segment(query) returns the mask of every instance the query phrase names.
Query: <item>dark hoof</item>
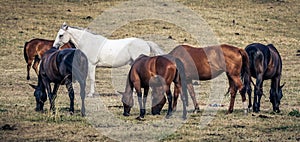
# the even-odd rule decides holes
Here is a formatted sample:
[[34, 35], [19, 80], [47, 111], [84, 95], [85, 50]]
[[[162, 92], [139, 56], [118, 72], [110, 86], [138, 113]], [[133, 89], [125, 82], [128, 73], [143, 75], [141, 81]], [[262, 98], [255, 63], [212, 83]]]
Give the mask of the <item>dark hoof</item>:
[[278, 109], [273, 112], [280, 113], [280, 110]]
[[165, 118], [168, 119], [173, 115], [171, 114], [168, 115], [167, 114]]
[[152, 112], [152, 115], [160, 115], [160, 112]]
[[123, 113], [123, 116], [130, 116], [130, 114], [128, 113]]
[[30, 80], [30, 78], [31, 77], [27, 76], [27, 80]]
[[[70, 115], [73, 115], [75, 113], [71, 111], [70, 110]], [[55, 113], [55, 112], [54, 111], [54, 113]]]
[[140, 121], [144, 120], [144, 117], [142, 116], [138, 116], [136, 119]]
[[194, 109], [196, 110], [193, 111], [194, 114], [196, 114], [200, 112], [200, 108], [198, 107]]
[[184, 120], [187, 120], [187, 116], [182, 116], [183, 121]]

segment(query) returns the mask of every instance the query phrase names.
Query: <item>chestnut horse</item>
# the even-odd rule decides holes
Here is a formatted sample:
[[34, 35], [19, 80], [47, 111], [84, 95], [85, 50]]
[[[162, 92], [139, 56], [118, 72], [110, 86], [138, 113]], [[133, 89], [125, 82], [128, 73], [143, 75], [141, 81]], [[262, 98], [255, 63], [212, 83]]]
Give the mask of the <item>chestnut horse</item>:
[[[30, 70], [31, 66], [35, 71], [37, 75], [38, 73], [38, 66], [41, 58], [45, 52], [51, 48], [54, 42], [54, 40], [51, 40], [41, 39], [36, 38], [29, 41], [30, 42], [25, 42], [24, 49], [24, 57], [27, 64], [27, 80], [31, 79], [30, 78]], [[71, 43], [70, 42], [60, 47], [60, 49], [71, 48], [71, 47], [75, 48], [75, 46]], [[32, 62], [34, 61], [33, 66], [32, 67]]]
[[[166, 118], [169, 118], [172, 114], [172, 94], [170, 88], [171, 83], [174, 82], [175, 89], [179, 90], [183, 104], [183, 119], [186, 119], [186, 114], [187, 114], [186, 110], [187, 100], [188, 100], [187, 95], [186, 81], [184, 71], [184, 67], [181, 61], [175, 58], [170, 55], [166, 55], [156, 56], [150, 57], [142, 54], [135, 60], [128, 74], [127, 84], [126, 85], [125, 92], [123, 93], [119, 92], [123, 95], [122, 100], [124, 108], [123, 116], [129, 116], [131, 108], [133, 105], [133, 88], [135, 88], [138, 97], [138, 101], [140, 109], [140, 115], [136, 119], [143, 119], [146, 112], [145, 108], [147, 99], [148, 92], [150, 86], [154, 91], [151, 93], [159, 93], [157, 94], [153, 94], [153, 98], [156, 98], [159, 106], [160, 102], [165, 102], [164, 97], [160, 97], [161, 95], [158, 88], [162, 88], [167, 95], [167, 99], [169, 103], [168, 106], [168, 110]], [[160, 113], [156, 111], [152, 111], [153, 116]], [[142, 96], [141, 88], [144, 88], [144, 95]], [[152, 101], [152, 106], [157, 104]]]
[[[250, 85], [250, 80], [249, 61], [248, 56], [244, 49], [241, 49], [230, 45], [222, 44], [223, 45], [204, 47], [206, 48], [197, 48], [187, 45], [181, 45], [174, 48], [169, 54], [181, 60], [184, 64], [187, 82], [187, 87], [194, 104], [195, 112], [199, 111], [199, 106], [196, 100], [195, 95], [194, 89], [192, 84], [192, 80], [209, 80], [214, 78], [220, 75], [221, 73], [226, 72], [230, 85], [228, 90], [231, 94], [231, 98], [229, 108], [227, 113], [232, 113], [233, 111], [234, 103], [237, 91], [239, 91], [242, 97], [242, 101], [244, 106], [244, 111], [247, 115], [248, 107], [247, 109], [246, 96], [245, 98], [246, 91]], [[179, 96], [175, 94], [174, 97]]]
[[[55, 100], [59, 86], [65, 84], [68, 90], [70, 101], [70, 113], [73, 114], [74, 112], [74, 92], [73, 87], [71, 83], [77, 80], [80, 86], [80, 94], [82, 102], [81, 113], [83, 117], [85, 114], [85, 107], [84, 103], [85, 97], [85, 91], [86, 81], [88, 70], [88, 60], [85, 54], [81, 51], [77, 49], [70, 48], [70, 49], [59, 50], [54, 47], [45, 52], [42, 58], [39, 71], [38, 80], [38, 86], [31, 85], [35, 90], [34, 95], [36, 99], [36, 111], [40, 111], [43, 110], [44, 102], [46, 101], [47, 97], [45, 89], [47, 90], [48, 95], [50, 103], [50, 110], [55, 111]], [[50, 83], [54, 83], [54, 87], [51, 91], [51, 87]]]
[[[280, 112], [279, 108], [280, 102], [281, 99], [283, 95], [282, 92], [282, 87], [285, 85], [280, 85], [281, 76], [282, 70], [282, 62], [281, 57], [279, 53], [275, 47], [271, 44], [267, 45], [265, 45], [258, 43], [255, 43], [248, 45], [245, 49], [248, 54], [250, 61], [250, 68], [251, 76], [255, 78], [256, 78], [256, 84], [254, 88], [254, 94], [253, 111], [255, 112], [259, 112], [260, 110], [260, 104], [261, 98], [263, 94], [263, 81], [271, 79], [270, 100], [273, 106], [273, 111], [276, 112]], [[249, 105], [251, 105], [251, 94], [252, 90], [250, 87], [248, 91], [249, 99]]]

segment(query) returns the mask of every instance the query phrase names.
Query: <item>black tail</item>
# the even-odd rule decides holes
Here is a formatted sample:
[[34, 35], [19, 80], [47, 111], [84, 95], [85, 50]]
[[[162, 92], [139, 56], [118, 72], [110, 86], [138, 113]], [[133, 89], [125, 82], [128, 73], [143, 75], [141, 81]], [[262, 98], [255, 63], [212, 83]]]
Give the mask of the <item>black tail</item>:
[[27, 46], [29, 42], [25, 42], [24, 49], [24, 58], [26, 62], [27, 64], [28, 62], [28, 56], [26, 51], [27, 47]]
[[186, 77], [184, 65], [181, 61], [182, 60], [180, 60], [176, 58], [175, 61], [177, 68], [177, 69], [179, 73], [181, 82], [182, 90], [182, 96], [183, 94], [186, 102], [186, 106], [188, 106], [188, 99], [187, 86]]

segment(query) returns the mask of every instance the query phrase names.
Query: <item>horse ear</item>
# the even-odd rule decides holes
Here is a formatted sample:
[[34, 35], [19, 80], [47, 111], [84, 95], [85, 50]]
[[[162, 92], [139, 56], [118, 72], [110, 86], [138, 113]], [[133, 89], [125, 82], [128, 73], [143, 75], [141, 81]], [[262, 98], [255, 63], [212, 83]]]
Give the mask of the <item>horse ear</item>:
[[68, 28], [68, 24], [67, 26], [66, 22], [63, 23], [61, 28], [65, 30], [69, 29]]
[[280, 88], [283, 88], [285, 86], [286, 82], [284, 82], [283, 85], [280, 86]]
[[32, 84], [28, 84], [34, 89], [37, 89], [37, 86]]

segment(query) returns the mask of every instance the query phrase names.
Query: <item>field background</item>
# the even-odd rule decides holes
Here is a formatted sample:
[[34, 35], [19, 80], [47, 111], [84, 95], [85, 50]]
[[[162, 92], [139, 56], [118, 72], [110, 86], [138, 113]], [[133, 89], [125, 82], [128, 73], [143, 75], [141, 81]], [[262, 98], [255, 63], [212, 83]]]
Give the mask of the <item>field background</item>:
[[[260, 42], [266, 44], [273, 43], [279, 51], [283, 60], [283, 66], [282, 83], [287, 82], [283, 90], [284, 94], [280, 107], [282, 112], [274, 115], [269, 98], [269, 81], [265, 81], [264, 92], [266, 96], [262, 98], [260, 114], [253, 113], [243, 116], [241, 97], [237, 94], [235, 109], [231, 115], [224, 115], [229, 105], [227, 96], [221, 104], [225, 104], [206, 128], [200, 130], [197, 126], [202, 113], [192, 115], [188, 121], [173, 133], [160, 139], [162, 141], [289, 141], [300, 141], [300, 123], [299, 119], [300, 99], [300, 57], [295, 56], [300, 44], [300, 2], [296, 0], [245, 0], [233, 1], [225, 0], [217, 1], [195, 0], [176, 0], [180, 3], [190, 8], [205, 19], [217, 36], [220, 43], [226, 43], [243, 48], [254, 42]], [[23, 44], [33, 38], [54, 39], [58, 30], [62, 23], [66, 22], [72, 26], [87, 27], [90, 22], [108, 8], [122, 2], [115, 0], [109, 1], [105, 0], [101, 1], [84, 0], [80, 1], [71, 0], [63, 1], [41, 0], [22, 0], [18, 1], [0, 0], [0, 73], [0, 137], [1, 141], [113, 141], [112, 139], [103, 135], [84, 119], [79, 116], [79, 109], [77, 104], [75, 116], [68, 115], [69, 100], [64, 85], [60, 88], [56, 104], [59, 111], [57, 115], [52, 116], [47, 113], [49, 105], [46, 101], [46, 113], [42, 114], [34, 111], [35, 105], [35, 100], [33, 96], [33, 89], [27, 84], [31, 83], [36, 84], [37, 78], [33, 70], [31, 72], [31, 81], [26, 81], [26, 65], [23, 55]], [[114, 32], [109, 38], [139, 37], [147, 32], [161, 35], [167, 40], [172, 40], [179, 44], [196, 44], [189, 34], [174, 25], [153, 20], [145, 20], [131, 23]], [[113, 91], [110, 75], [110, 69], [97, 68], [96, 81], [96, 89], [102, 99], [111, 104], [110, 110], [121, 117], [122, 111], [120, 97]], [[201, 88], [198, 92], [197, 99], [203, 109], [208, 92], [206, 82], [201, 82]], [[147, 115], [144, 123], [163, 118], [165, 113], [160, 116]], [[136, 109], [132, 117], [124, 118], [128, 121], [134, 121], [134, 116], [139, 115]], [[289, 112], [298, 113], [298, 117], [294, 116]]]

